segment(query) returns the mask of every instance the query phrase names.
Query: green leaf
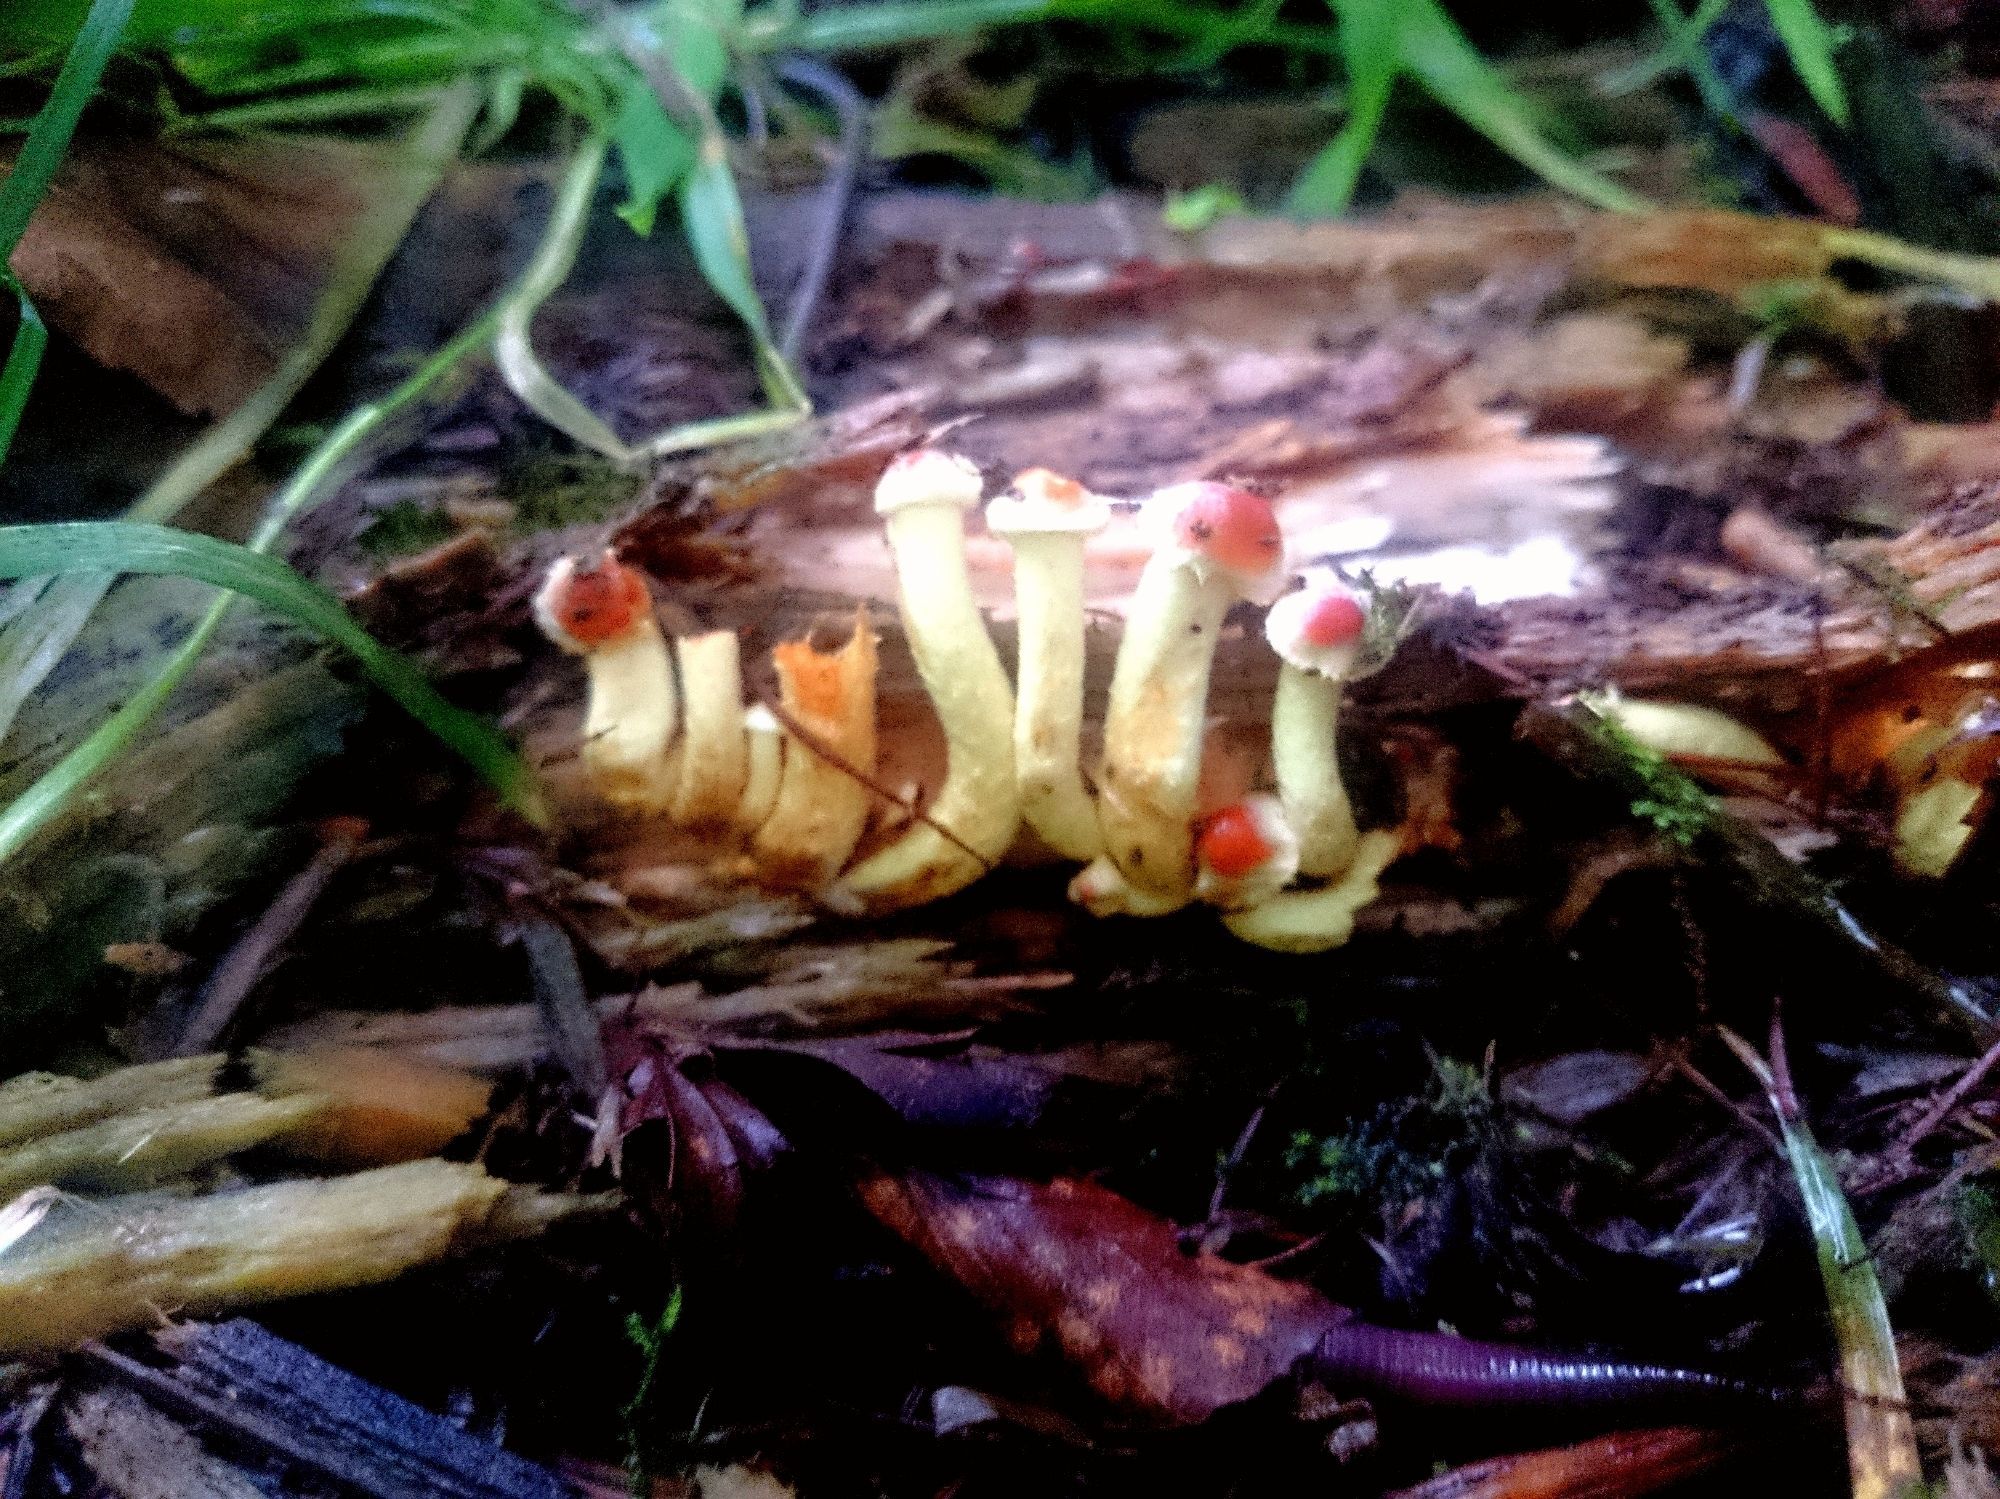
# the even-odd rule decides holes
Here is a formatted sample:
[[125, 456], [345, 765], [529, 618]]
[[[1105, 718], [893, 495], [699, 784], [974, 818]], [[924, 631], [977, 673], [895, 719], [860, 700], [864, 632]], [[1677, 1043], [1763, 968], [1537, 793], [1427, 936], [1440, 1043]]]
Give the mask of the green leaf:
[[1287, 210], [1303, 217], [1337, 217], [1348, 208], [1363, 166], [1374, 145], [1401, 68], [1397, 0], [1334, 0], [1348, 89], [1348, 119], [1334, 139], [1315, 156], [1294, 185], [1287, 199]]
[[1162, 222], [1175, 233], [1191, 235], [1200, 233], [1222, 218], [1247, 213], [1248, 205], [1236, 189], [1224, 183], [1209, 183], [1184, 192], [1169, 189], [1161, 214]]
[[695, 140], [666, 110], [643, 78], [631, 73], [622, 89], [612, 132], [626, 181], [626, 199], [615, 211], [639, 236], [651, 235], [659, 205], [685, 178], [695, 159]]
[[1835, 123], [1845, 128], [1850, 117], [1848, 100], [1833, 57], [1840, 38], [1817, 11], [1811, 0], [1765, 0], [1767, 13], [1795, 69], [1816, 102]]
[[46, 104], [40, 111], [6, 179], [0, 183], [0, 267], [5, 267], [67, 150], [80, 115], [118, 44], [132, 8], [133, 0], [94, 0], [61, 68]]
[[752, 279], [748, 242], [740, 198], [721, 136], [719, 132], [704, 134], [697, 163], [679, 189], [684, 229], [696, 261], [706, 280], [749, 329], [757, 348], [759, 366], [768, 395], [777, 406], [804, 409], [809, 404], [788, 365], [772, 342], [765, 311]]
[[[250, 597], [353, 654], [370, 678], [499, 790], [506, 802], [531, 816], [538, 815], [538, 801], [528, 769], [503, 739], [481, 719], [444, 701], [410, 660], [378, 643], [356, 623], [337, 599], [280, 561], [217, 539], [164, 526], [117, 521], [62, 523], [0, 527], [0, 580], [80, 572], [86, 574], [139, 573], [189, 577]], [[14, 853], [44, 818], [45, 807], [22, 797], [0, 815], [0, 859]], [[65, 799], [75, 788], [37, 783], [33, 794]], [[212, 626], [207, 620], [196, 636], [201, 645]]]
[[1719, 1033], [1764, 1089], [1780, 1125], [1785, 1154], [1801, 1196], [1814, 1243], [1840, 1364], [1839, 1381], [1847, 1430], [1853, 1494], [1904, 1499], [1921, 1491], [1921, 1463], [1891, 1323], [1875, 1263], [1844, 1194], [1835, 1165], [1818, 1144], [1787, 1081], [1743, 1039], [1725, 1028]]
[[0, 464], [4, 462], [30, 393], [47, 343], [47, 331], [32, 301], [12, 274], [0, 267], [0, 288], [14, 294], [19, 310], [18, 326], [4, 365], [0, 365]]
[[1399, 53], [1403, 68], [1418, 79], [1434, 97], [1499, 147], [1556, 187], [1598, 207], [1615, 211], [1640, 211], [1646, 201], [1559, 150], [1545, 138], [1532, 104], [1474, 47], [1436, 0], [1400, 0], [1398, 5]]

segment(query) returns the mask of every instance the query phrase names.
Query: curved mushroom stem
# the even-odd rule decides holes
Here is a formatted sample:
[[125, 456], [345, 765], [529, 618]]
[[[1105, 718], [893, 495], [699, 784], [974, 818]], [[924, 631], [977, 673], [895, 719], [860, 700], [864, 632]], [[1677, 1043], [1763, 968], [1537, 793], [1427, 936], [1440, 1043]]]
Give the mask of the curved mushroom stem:
[[1112, 678], [1104, 725], [1105, 752], [1099, 779], [1098, 815], [1105, 850], [1129, 884], [1158, 897], [1183, 898], [1192, 890], [1194, 828], [1210, 672], [1219, 628], [1236, 593], [1219, 575], [1202, 578], [1182, 559], [1163, 549], [1149, 560], [1133, 595]]
[[1018, 684], [1013, 745], [1022, 817], [1050, 847], [1067, 859], [1090, 862], [1102, 849], [1097, 804], [1082, 776], [1080, 750], [1085, 651], [1084, 590], [1085, 536], [1071, 531], [1013, 535], [1018, 633]]
[[1185, 907], [1192, 899], [1192, 891], [1184, 895], [1159, 895], [1131, 886], [1108, 857], [1099, 856], [1072, 878], [1067, 890], [1068, 898], [1096, 917], [1123, 915], [1146, 917], [1166, 915]]
[[1235, 936], [1256, 946], [1303, 955], [1340, 947], [1351, 938], [1357, 913], [1379, 896], [1379, 877], [1401, 850], [1401, 835], [1393, 831], [1372, 831], [1359, 838], [1352, 862], [1338, 879], [1318, 889], [1281, 893], [1250, 909], [1224, 914], [1224, 924]]
[[739, 644], [736, 632], [724, 630], [675, 639], [675, 651], [684, 699], [684, 725], [678, 782], [671, 815], [677, 823], [697, 827], [728, 823], [739, 808], [748, 771]]
[[735, 827], [744, 834], [754, 834], [770, 815], [778, 798], [783, 769], [784, 731], [777, 717], [761, 702], [745, 710], [742, 716], [742, 729], [746, 742], [746, 772], [744, 784], [732, 821]]
[[1272, 722], [1272, 753], [1279, 795], [1287, 821], [1299, 839], [1299, 871], [1311, 877], [1332, 877], [1341, 873], [1354, 858], [1359, 835], [1337, 755], [1337, 725], [1343, 685], [1339, 680], [1283, 662], [1275, 692]]
[[588, 681], [581, 754], [592, 780], [608, 801], [642, 811], [667, 812], [674, 794], [673, 744], [679, 721], [679, 701], [667, 645], [642, 578], [607, 552], [595, 567], [581, 570], [568, 556], [556, 562], [534, 600], [533, 612], [541, 632], [564, 649], [583, 658]]
[[965, 559], [963, 505], [954, 497], [905, 503], [887, 509], [886, 530], [898, 572], [900, 617], [922, 681], [935, 706], [947, 743], [947, 776], [927, 810], [927, 818], [847, 873], [834, 892], [876, 912], [910, 907], [951, 894], [976, 880], [1004, 855], [1018, 828], [1020, 816], [1011, 737], [1014, 708], [1012, 689], [972, 593]]
[[857, 610], [853, 636], [838, 652], [820, 652], [807, 640], [785, 642], [772, 649], [783, 709], [810, 740], [788, 731], [776, 801], [754, 836], [752, 850], [758, 869], [767, 879], [810, 889], [821, 888], [836, 876], [852, 854], [866, 824], [871, 792], [860, 778], [874, 775], [876, 751], [875, 694], [877, 661], [874, 636], [864, 610]]

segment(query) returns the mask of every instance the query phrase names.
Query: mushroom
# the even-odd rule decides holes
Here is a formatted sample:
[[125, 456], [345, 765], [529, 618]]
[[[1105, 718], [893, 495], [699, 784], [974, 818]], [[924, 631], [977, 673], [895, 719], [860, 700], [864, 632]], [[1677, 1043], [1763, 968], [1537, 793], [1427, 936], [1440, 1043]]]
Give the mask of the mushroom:
[[943, 897], [973, 882], [1005, 853], [1021, 821], [1011, 736], [1014, 714], [1013, 692], [971, 590], [964, 549], [964, 512], [979, 502], [981, 486], [978, 470], [962, 458], [926, 448], [901, 455], [888, 466], [874, 495], [897, 567], [899, 614], [923, 684], [935, 706], [947, 744], [947, 774], [923, 818], [894, 842], [864, 860], [841, 881], [835, 893], [875, 912], [899, 909]]
[[680, 768], [671, 814], [674, 822], [695, 827], [728, 824], [740, 806], [748, 770], [739, 643], [735, 631], [723, 630], [676, 638], [675, 651], [684, 703], [684, 731], [679, 758]]
[[1018, 672], [1013, 751], [1022, 817], [1053, 850], [1070, 860], [1091, 861], [1102, 848], [1096, 805], [1081, 773], [1080, 749], [1085, 648], [1084, 561], [1086, 539], [1110, 523], [1110, 505], [1075, 481], [1037, 467], [1015, 477], [1011, 492], [992, 501], [986, 509], [987, 528], [1012, 546], [1018, 623]]
[[1298, 838], [1300, 871], [1310, 877], [1337, 875], [1352, 859], [1359, 834], [1339, 765], [1336, 734], [1342, 687], [1357, 665], [1367, 624], [1367, 611], [1360, 599], [1329, 571], [1314, 569], [1305, 574], [1305, 587], [1278, 600], [1267, 613], [1264, 633], [1282, 661], [1273, 703], [1272, 754], [1283, 814]]
[[837, 651], [821, 652], [806, 639], [781, 643], [771, 650], [788, 730], [776, 800], [753, 838], [752, 855], [759, 872], [771, 882], [818, 890], [833, 879], [850, 858], [866, 824], [871, 794], [865, 779], [874, 774], [876, 743], [876, 640], [864, 610], [858, 610], [851, 639]]
[[770, 815], [777, 801], [783, 770], [784, 730], [776, 715], [763, 703], [755, 703], [743, 712], [742, 731], [746, 740], [746, 772], [744, 786], [732, 821], [740, 832], [752, 836]]
[[1357, 913], [1379, 895], [1379, 876], [1401, 851], [1401, 834], [1391, 830], [1375, 830], [1359, 836], [1351, 862], [1338, 879], [1318, 888], [1280, 893], [1258, 904], [1223, 915], [1224, 924], [1236, 937], [1258, 946], [1291, 953], [1310, 954], [1338, 947], [1351, 938]]
[[643, 578], [607, 550], [594, 567], [580, 568], [572, 557], [557, 560], [533, 601], [533, 614], [542, 632], [559, 647], [583, 658], [588, 679], [588, 699], [582, 733], [582, 757], [599, 790], [612, 802], [645, 810], [666, 811], [674, 793], [671, 749], [678, 724], [678, 697], [666, 646]]
[[1200, 821], [1195, 844], [1197, 869], [1196, 898], [1232, 911], [1261, 903], [1278, 894], [1299, 871], [1300, 844], [1277, 797], [1253, 794], [1211, 813]]
[[1105, 721], [1105, 749], [1099, 781], [1099, 821], [1106, 851], [1128, 883], [1158, 896], [1183, 897], [1192, 888], [1194, 822], [1209, 678], [1221, 622], [1237, 597], [1268, 604], [1282, 585], [1283, 539], [1268, 501], [1221, 483], [1201, 481], [1161, 489], [1147, 504], [1147, 519], [1163, 533], [1136, 586], [1113, 673]]
[[1166, 915], [1185, 907], [1191, 898], [1191, 891], [1175, 895], [1157, 894], [1131, 885], [1108, 857], [1100, 855], [1073, 877], [1067, 888], [1068, 899], [1097, 917], [1125, 915], [1148, 917]]

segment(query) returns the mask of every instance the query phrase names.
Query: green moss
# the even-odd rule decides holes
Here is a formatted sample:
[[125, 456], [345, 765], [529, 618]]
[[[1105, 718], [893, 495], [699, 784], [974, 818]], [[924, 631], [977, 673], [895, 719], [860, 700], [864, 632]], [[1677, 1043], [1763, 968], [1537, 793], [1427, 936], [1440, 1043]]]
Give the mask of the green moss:
[[385, 508], [360, 535], [359, 544], [371, 558], [384, 559], [414, 555], [448, 540], [457, 530], [445, 514], [407, 498]]

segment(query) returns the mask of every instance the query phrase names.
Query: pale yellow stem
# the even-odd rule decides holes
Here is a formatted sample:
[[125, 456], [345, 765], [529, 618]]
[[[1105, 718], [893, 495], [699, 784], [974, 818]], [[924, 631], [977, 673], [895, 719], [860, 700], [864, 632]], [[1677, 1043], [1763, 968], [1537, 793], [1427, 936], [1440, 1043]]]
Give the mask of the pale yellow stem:
[[735, 632], [725, 630], [676, 639], [675, 650], [683, 695], [685, 727], [672, 817], [675, 822], [694, 828], [728, 823], [739, 809], [748, 772], [748, 748], [745, 735], [739, 641]]
[[1024, 819], [1048, 845], [1065, 858], [1088, 862], [1103, 848], [1096, 804], [1082, 777], [1080, 750], [1085, 644], [1084, 619], [1084, 535], [1076, 532], [1021, 532], [1010, 537], [1015, 555], [1015, 585], [1018, 621], [1018, 683], [1014, 735], [1015, 768]]
[[1233, 595], [1223, 579], [1200, 580], [1190, 565], [1163, 551], [1151, 558], [1134, 592], [1114, 670], [1105, 719], [1105, 750], [1099, 782], [1098, 812], [1105, 850], [1131, 885], [1160, 897], [1182, 898], [1193, 888], [1193, 819], [1196, 811], [1209, 680], [1218, 633]]
[[1005, 854], [1019, 826], [1020, 804], [1012, 751], [1013, 692], [972, 593], [965, 560], [962, 507], [949, 503], [904, 505], [886, 516], [885, 528], [899, 574], [899, 613], [922, 681], [937, 711], [947, 746], [947, 773], [922, 822], [848, 873], [836, 891], [875, 911], [900, 909], [946, 896], [973, 882]]
[[778, 797], [783, 768], [784, 730], [776, 717], [762, 704], [755, 704], [744, 712], [742, 726], [746, 741], [747, 766], [744, 786], [733, 821], [738, 830], [746, 834], [754, 834], [770, 815]]
[[678, 697], [666, 642], [656, 623], [649, 617], [635, 625], [625, 638], [590, 651], [584, 658], [588, 682], [588, 702], [582, 732], [582, 756], [591, 778], [608, 801], [640, 810], [666, 812], [673, 797], [670, 754], [679, 719]]
[[1272, 749], [1278, 789], [1286, 820], [1299, 840], [1299, 871], [1308, 876], [1327, 879], [1342, 873], [1354, 856], [1359, 835], [1337, 755], [1337, 722], [1343, 685], [1337, 680], [1285, 663], [1281, 667], [1273, 705]]

